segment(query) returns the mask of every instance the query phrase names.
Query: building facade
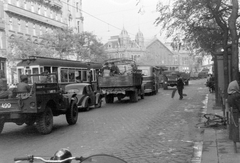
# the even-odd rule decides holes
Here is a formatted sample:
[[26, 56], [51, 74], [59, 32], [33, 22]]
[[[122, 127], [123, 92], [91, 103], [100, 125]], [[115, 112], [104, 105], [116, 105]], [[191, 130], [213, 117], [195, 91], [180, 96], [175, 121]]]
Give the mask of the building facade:
[[153, 65], [158, 66], [165, 66], [170, 70], [177, 70], [179, 66], [178, 64], [179, 64], [178, 58], [157, 38], [155, 36], [146, 46], [146, 52], [145, 56], [142, 57], [139, 62], [141, 64]]
[[112, 36], [104, 46], [105, 50], [107, 54], [108, 58], [130, 58], [136, 61], [145, 53], [144, 41], [144, 37], [141, 31], [139, 30], [135, 37], [135, 40], [131, 40], [130, 36], [129, 36], [127, 31], [123, 28], [120, 34], [116, 36]]
[[194, 60], [191, 54], [191, 53], [184, 44], [180, 43], [172, 42], [166, 42], [165, 44], [168, 48], [174, 55], [176, 59], [177, 57], [178, 63], [177, 70], [183, 72], [190, 72], [192, 68], [191, 68], [193, 64]]
[[75, 32], [79, 33], [83, 31], [83, 18], [81, 10], [82, 8], [82, 0], [0, 0], [0, 52], [2, 53], [7, 49], [8, 45], [8, 40], [16, 37], [20, 37], [37, 44], [40, 43], [42, 34], [46, 33], [58, 28], [64, 28], [68, 27], [73, 28]]

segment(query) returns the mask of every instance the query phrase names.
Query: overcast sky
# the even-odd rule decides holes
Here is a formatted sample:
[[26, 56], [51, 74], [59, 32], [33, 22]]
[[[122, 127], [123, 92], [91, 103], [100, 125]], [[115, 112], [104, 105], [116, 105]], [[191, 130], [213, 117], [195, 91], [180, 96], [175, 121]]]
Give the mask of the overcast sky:
[[[141, 0], [138, 6], [136, 6], [138, 0], [83, 0], [82, 5], [83, 14], [84, 20], [84, 31], [92, 32], [93, 34], [98, 35], [96, 36], [101, 39], [104, 44], [111, 36], [119, 35], [123, 27], [127, 30], [129, 35], [131, 39], [135, 39], [136, 32], [137, 33], [139, 29], [143, 34], [146, 42], [152, 39], [155, 35], [162, 41], [164, 40], [164, 36], [159, 36], [160, 28], [153, 24], [158, 15], [156, 11], [156, 5], [158, 1], [161, 1], [168, 4], [170, 0]], [[143, 9], [142, 12], [138, 12], [142, 6]]]

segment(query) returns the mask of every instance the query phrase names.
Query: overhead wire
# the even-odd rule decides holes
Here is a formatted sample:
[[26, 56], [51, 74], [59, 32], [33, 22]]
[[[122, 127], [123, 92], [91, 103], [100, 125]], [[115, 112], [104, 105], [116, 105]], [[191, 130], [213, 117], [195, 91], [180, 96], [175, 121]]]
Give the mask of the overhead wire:
[[[107, 26], [108, 24], [108, 28], [110, 26], [121, 31], [122, 29], [118, 27], [117, 28], [114, 24], [113, 26], [112, 24], [105, 21], [101, 19], [100, 19], [97, 17], [83, 10], [78, 8], [73, 5], [63, 1], [64, 0], [60, 0], [61, 2], [70, 6], [81, 11], [82, 12], [98, 20], [106, 24]], [[135, 36], [137, 34], [133, 34], [128, 32], [128, 34]]]

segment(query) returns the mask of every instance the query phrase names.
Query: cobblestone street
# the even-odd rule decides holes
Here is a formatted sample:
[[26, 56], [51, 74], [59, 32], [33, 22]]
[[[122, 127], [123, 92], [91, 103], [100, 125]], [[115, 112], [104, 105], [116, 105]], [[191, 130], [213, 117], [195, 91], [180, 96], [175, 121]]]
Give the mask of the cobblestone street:
[[54, 120], [54, 129], [52, 133], [48, 135], [41, 135], [36, 131], [35, 127], [17, 126], [13, 124], [6, 124], [2, 134], [0, 142], [1, 150], [0, 154], [1, 162], [12, 162], [13, 157], [31, 154], [46, 156], [51, 156], [59, 148], [67, 147], [72, 151], [73, 155], [87, 156], [101, 153], [112, 154], [125, 160], [129, 163], [143, 163], [147, 162], [152, 163], [167, 162], [182, 163], [191, 162], [194, 153], [193, 150], [194, 142], [202, 142], [201, 130], [195, 128], [195, 124], [199, 121], [201, 113], [204, 108], [204, 101], [208, 92], [204, 84], [204, 80], [191, 81], [190, 85], [185, 87], [184, 91], [187, 95], [183, 100], [179, 100], [178, 94], [171, 98], [172, 89], [166, 90], [160, 89], [158, 95], [146, 96], [144, 100], [141, 100], [136, 103], [130, 103], [127, 99], [120, 102], [118, 101], [112, 104], [104, 104], [102, 108], [90, 110], [89, 112], [80, 112], [78, 124], [67, 128], [65, 117], [59, 117]]

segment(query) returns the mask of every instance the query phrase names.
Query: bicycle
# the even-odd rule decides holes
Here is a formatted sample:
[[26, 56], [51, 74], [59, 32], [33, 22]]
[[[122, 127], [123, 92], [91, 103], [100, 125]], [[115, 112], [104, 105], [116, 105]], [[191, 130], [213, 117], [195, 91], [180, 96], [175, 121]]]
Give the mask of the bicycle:
[[32, 155], [31, 155], [24, 157], [18, 157], [14, 158], [14, 162], [17, 163], [19, 163], [23, 161], [28, 161], [26, 162], [33, 163], [39, 161], [43, 162], [44, 163], [71, 163], [72, 160], [74, 160], [80, 163], [88, 163], [92, 162], [97, 163], [127, 163], [127, 162], [115, 156], [113, 156], [105, 154], [99, 154], [93, 155], [86, 157], [73, 157], [71, 153], [68, 149], [63, 148], [63, 149], [58, 150], [54, 155], [54, 156], [49, 159], [45, 159], [45, 158]]
[[218, 115], [210, 113], [206, 113], [208, 114], [204, 114], [203, 116], [206, 120], [206, 121], [198, 123], [196, 125], [197, 128], [206, 128], [211, 127], [226, 126], [227, 124], [227, 119], [225, 117]]

